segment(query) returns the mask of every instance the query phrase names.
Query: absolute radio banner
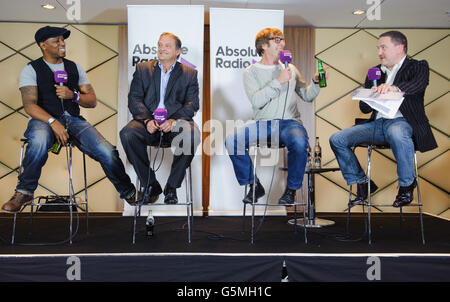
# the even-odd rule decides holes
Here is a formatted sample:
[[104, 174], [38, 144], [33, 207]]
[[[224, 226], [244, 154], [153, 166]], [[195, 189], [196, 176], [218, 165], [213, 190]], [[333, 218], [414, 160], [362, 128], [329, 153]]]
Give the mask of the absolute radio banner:
[[[216, 137], [220, 137], [216, 134], [221, 130], [222, 138], [221, 142], [216, 139], [215, 145], [223, 144], [225, 137], [233, 132], [233, 125], [253, 119], [251, 105], [244, 90], [243, 81], [243, 72], [247, 67], [261, 59], [257, 54], [255, 46], [255, 39], [258, 32], [263, 29], [269, 27], [277, 28], [283, 31], [284, 23], [284, 11], [280, 10], [210, 8], [210, 49], [211, 81], [211, 119], [216, 122], [211, 124]], [[236, 179], [230, 159], [225, 150], [216, 148], [217, 152], [211, 155], [210, 215], [241, 215], [242, 211], [244, 192], [244, 187], [240, 187]], [[258, 176], [262, 181], [267, 193], [269, 188], [273, 167], [267, 167], [258, 172]], [[281, 195], [280, 190], [282, 183], [276, 170], [275, 179], [278, 183], [274, 185], [273, 196]], [[284, 214], [284, 208], [275, 207], [275, 211]]]
[[[178, 36], [182, 43], [181, 54], [179, 59], [180, 63], [187, 65], [196, 69], [198, 73], [200, 108], [194, 118], [194, 120], [201, 130], [202, 123], [203, 60], [204, 30], [204, 5], [128, 5], [128, 84], [130, 84], [137, 64], [157, 58], [157, 45], [160, 35], [164, 32], [169, 32]], [[201, 154], [202, 146], [200, 145], [192, 162], [193, 194], [196, 200], [201, 200], [201, 175], [202, 169]], [[155, 174], [162, 187], [166, 185], [173, 157], [171, 150], [165, 150], [164, 159], [160, 168]], [[152, 209], [154, 214], [165, 215], [186, 215], [186, 206], [163, 206]], [[119, 99], [119, 106], [122, 112], [128, 112], [128, 122], [132, 119], [131, 115], [128, 110], [128, 99]], [[136, 179], [136, 174], [131, 164], [127, 162], [126, 169], [132, 179]], [[180, 202], [184, 202], [185, 196], [185, 188], [184, 184], [177, 192]], [[134, 213], [134, 208], [125, 203], [125, 215]], [[126, 124], [119, 118], [118, 130], [122, 129]], [[196, 202], [193, 210], [201, 210], [201, 202]], [[156, 161], [156, 168], [161, 160], [161, 151]], [[158, 203], [162, 202], [164, 197], [161, 193]], [[151, 152], [153, 162], [156, 149]], [[146, 214], [145, 206], [142, 213]]]

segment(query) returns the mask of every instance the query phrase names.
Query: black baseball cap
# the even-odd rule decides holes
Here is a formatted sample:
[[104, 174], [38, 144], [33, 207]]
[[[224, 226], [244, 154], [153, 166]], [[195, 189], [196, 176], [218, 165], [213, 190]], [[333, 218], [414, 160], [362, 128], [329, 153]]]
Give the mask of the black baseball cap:
[[66, 39], [70, 36], [70, 31], [64, 28], [56, 27], [46, 26], [41, 28], [36, 32], [35, 37], [36, 43], [39, 45], [40, 42], [44, 42], [45, 41], [49, 38], [55, 37], [62, 36]]

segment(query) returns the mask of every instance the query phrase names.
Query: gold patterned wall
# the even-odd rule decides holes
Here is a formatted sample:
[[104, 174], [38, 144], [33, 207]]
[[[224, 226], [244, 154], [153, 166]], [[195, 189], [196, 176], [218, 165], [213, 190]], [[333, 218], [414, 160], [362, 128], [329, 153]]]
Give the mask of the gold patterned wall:
[[[0, 134], [2, 141], [2, 146], [0, 150], [0, 204], [7, 202], [12, 195], [17, 184], [19, 157], [20, 141], [26, 128], [28, 117], [24, 111], [18, 86], [20, 72], [27, 63], [40, 57], [42, 52], [34, 41], [34, 35], [37, 29], [48, 24], [28, 23], [13, 23], [1, 22], [0, 27], [0, 76], [2, 80], [0, 84]], [[95, 90], [99, 101], [97, 107], [93, 109], [82, 109], [82, 115], [102, 133], [104, 137], [114, 145], [117, 145], [118, 43], [118, 26], [52, 24], [70, 29], [71, 34], [67, 41], [67, 58], [78, 63], [87, 71], [88, 77]], [[87, 157], [87, 175], [89, 199], [89, 210], [96, 212], [108, 212], [121, 210], [122, 204], [115, 189], [106, 177], [100, 165], [95, 161]], [[59, 194], [68, 195], [68, 172], [65, 153], [63, 149], [59, 155], [50, 154], [47, 163], [44, 167], [35, 196]], [[74, 155], [74, 189], [78, 196], [84, 196], [81, 192], [84, 188], [81, 152], [75, 148]]]
[[[329, 72], [328, 87], [322, 90], [315, 103], [316, 136], [319, 136], [322, 149], [324, 167], [339, 167], [327, 140], [333, 133], [353, 125], [356, 117], [366, 118], [370, 115], [363, 115], [359, 110], [358, 102], [351, 99], [350, 93], [363, 84], [368, 69], [379, 63], [376, 46], [379, 35], [388, 30], [380, 29], [316, 29], [315, 56], [330, 67]], [[450, 62], [449, 54], [450, 44], [450, 30], [430, 29], [399, 29], [408, 37], [408, 56], [418, 60], [426, 59], [430, 67], [430, 82], [425, 95], [425, 110], [432, 126], [432, 130], [439, 146], [437, 149], [424, 153], [417, 152], [418, 158], [421, 194], [425, 212], [450, 219], [450, 184], [449, 180], [450, 172], [450, 124], [449, 120], [450, 112], [449, 94]], [[316, 204], [318, 212], [341, 212], [346, 211], [348, 199], [348, 187], [339, 171], [316, 176]], [[398, 190], [396, 164], [391, 150], [373, 152], [373, 177], [380, 189], [375, 193], [373, 201], [382, 204], [392, 204]], [[358, 148], [356, 153], [364, 170], [367, 164], [367, 149]], [[398, 212], [398, 208], [387, 207], [378, 209], [384, 212]], [[404, 212], [418, 212], [417, 207], [406, 207]], [[417, 202], [417, 193], [414, 198]]]
[[[330, 65], [328, 87], [322, 90], [315, 103], [315, 132], [320, 138], [324, 167], [338, 167], [337, 163], [327, 139], [336, 131], [353, 125], [355, 117], [365, 117], [359, 110], [356, 101], [352, 101], [349, 94], [363, 83], [368, 68], [378, 64], [376, 46], [378, 35], [387, 30], [379, 29], [315, 29], [315, 56]], [[430, 82], [425, 95], [426, 111], [439, 147], [427, 153], [418, 153], [420, 182], [425, 212], [450, 219], [449, 176], [450, 167], [449, 136], [450, 131], [449, 112], [449, 63], [448, 50], [450, 46], [449, 30], [419, 29], [400, 30], [408, 37], [409, 46], [408, 55], [416, 59], [426, 59], [430, 66]], [[40, 50], [33, 40], [37, 29], [48, 24], [1, 22], [0, 27], [0, 133], [3, 142], [0, 151], [0, 203], [6, 202], [12, 195], [17, 182], [20, 142], [26, 127], [28, 117], [23, 109], [18, 84], [20, 71], [29, 62], [41, 56]], [[97, 107], [93, 109], [82, 109], [83, 116], [90, 122], [113, 144], [117, 145], [118, 57], [118, 26], [58, 24], [71, 30], [71, 35], [67, 41], [67, 58], [76, 61], [86, 70], [99, 100]], [[121, 211], [123, 202], [119, 199], [113, 186], [106, 178], [99, 164], [88, 157], [87, 164], [90, 211], [99, 212]], [[331, 172], [316, 176], [316, 204], [318, 212], [342, 212], [346, 210], [348, 198], [348, 189], [340, 172]], [[381, 152], [373, 153], [374, 163], [373, 177], [381, 189], [373, 196], [376, 203], [391, 203], [397, 192], [396, 165], [391, 151]], [[35, 196], [68, 193], [68, 173], [64, 151], [57, 156], [50, 153], [48, 161], [43, 170]], [[83, 181], [81, 152], [74, 150], [74, 190], [82, 197]], [[367, 162], [367, 150], [357, 150], [357, 155], [364, 168]], [[404, 210], [413, 212], [418, 210], [411, 207]], [[397, 211], [391, 208], [383, 208], [382, 211]]]

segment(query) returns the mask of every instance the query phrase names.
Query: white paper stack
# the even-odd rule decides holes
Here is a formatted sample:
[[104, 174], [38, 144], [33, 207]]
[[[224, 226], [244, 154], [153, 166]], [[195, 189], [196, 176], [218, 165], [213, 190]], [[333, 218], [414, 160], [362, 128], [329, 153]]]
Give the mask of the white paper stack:
[[374, 109], [390, 118], [393, 118], [399, 109], [404, 99], [403, 92], [390, 92], [383, 94], [376, 93], [369, 89], [360, 88], [355, 90], [352, 94], [352, 100], [360, 100], [366, 103]]

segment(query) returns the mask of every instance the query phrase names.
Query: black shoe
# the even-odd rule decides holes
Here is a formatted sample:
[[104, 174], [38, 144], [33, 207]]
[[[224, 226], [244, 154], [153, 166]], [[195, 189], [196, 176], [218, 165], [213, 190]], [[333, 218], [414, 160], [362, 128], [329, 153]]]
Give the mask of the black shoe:
[[[358, 205], [364, 202], [368, 197], [368, 182], [364, 182], [364, 183], [357, 184], [357, 195], [355, 199], [350, 201], [349, 204], [349, 206], [353, 206]], [[376, 184], [371, 180], [371, 193], [373, 194], [378, 188]]]
[[162, 189], [158, 181], [155, 181], [154, 183], [150, 185], [146, 191], [144, 191], [142, 195], [138, 193], [138, 201], [136, 202], [143, 204], [155, 203], [159, 197], [159, 196], [162, 192]]
[[128, 197], [124, 198], [124, 199], [129, 205], [134, 206], [136, 203], [136, 190], [135, 190], [131, 193], [130, 193]]
[[[258, 200], [258, 199], [265, 195], [265, 190], [257, 178], [255, 190], [255, 204]], [[243, 200], [244, 203], [251, 204], [253, 203], [253, 184], [250, 184], [249, 186], [249, 190], [247, 194]]]
[[164, 192], [165, 196], [164, 201], [165, 204], [177, 204], [178, 202], [177, 194], [176, 193], [176, 189], [166, 185]]
[[288, 188], [287, 187], [281, 198], [279, 199], [278, 204], [281, 205], [290, 205], [295, 203], [296, 190], [292, 190]]
[[413, 198], [413, 191], [417, 184], [416, 179], [414, 179], [411, 185], [410, 185], [406, 187], [400, 187], [397, 195], [395, 200], [393, 204], [393, 207], [397, 207], [396, 208], [405, 206], [412, 202]]

